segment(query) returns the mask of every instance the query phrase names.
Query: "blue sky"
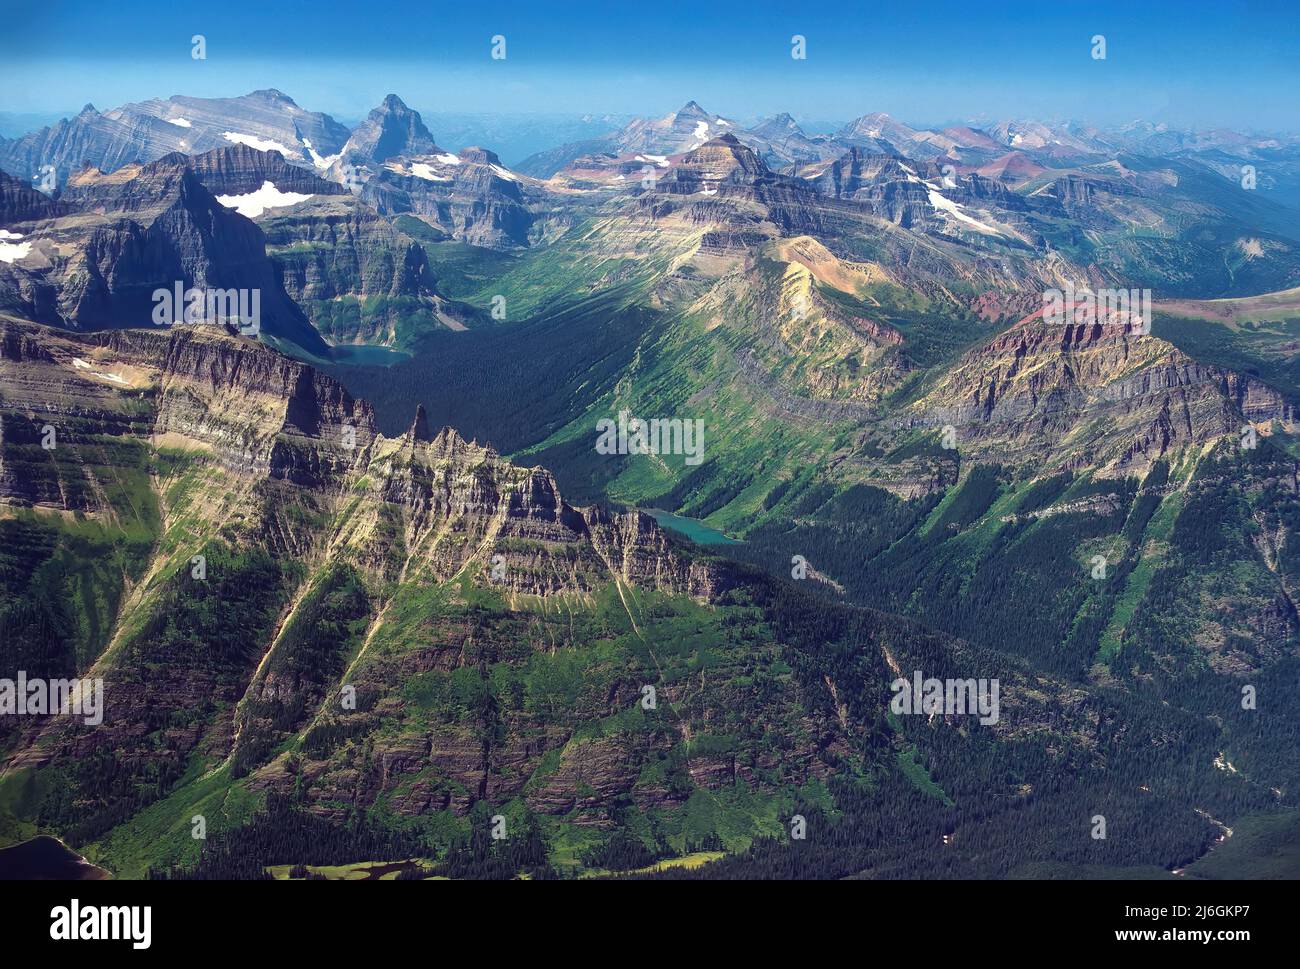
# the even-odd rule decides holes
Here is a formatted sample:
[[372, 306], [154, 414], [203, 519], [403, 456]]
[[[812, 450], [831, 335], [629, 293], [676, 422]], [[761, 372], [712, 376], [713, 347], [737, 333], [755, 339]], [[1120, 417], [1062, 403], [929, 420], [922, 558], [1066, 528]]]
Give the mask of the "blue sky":
[[[278, 87], [309, 108], [355, 120], [392, 90], [421, 111], [663, 114], [693, 97], [710, 110], [744, 119], [785, 110], [803, 119], [845, 120], [875, 109], [919, 124], [975, 118], [1033, 117], [1110, 123], [1139, 118], [1176, 124], [1300, 131], [1300, 21], [1294, 3], [1276, 2], [974, 3], [798, 4], [709, 0], [699, 3], [435, 3], [278, 0], [220, 3], [3, 0], [0, 4], [0, 112], [54, 112], [178, 94], [233, 95], [264, 87]], [[189, 52], [193, 33], [207, 37], [207, 60], [194, 61]], [[507, 37], [506, 61], [488, 57], [493, 34]], [[790, 58], [790, 37], [807, 37], [807, 60]], [[1106, 61], [1089, 56], [1093, 34], [1107, 37]]]

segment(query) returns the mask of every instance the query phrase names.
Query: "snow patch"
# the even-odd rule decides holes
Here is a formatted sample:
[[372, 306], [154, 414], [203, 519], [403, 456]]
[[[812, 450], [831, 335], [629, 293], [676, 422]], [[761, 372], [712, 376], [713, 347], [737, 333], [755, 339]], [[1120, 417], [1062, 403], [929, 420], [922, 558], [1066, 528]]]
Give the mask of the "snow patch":
[[330, 156], [321, 156], [314, 148], [309, 138], [302, 137], [301, 142], [306, 150], [315, 168], [322, 170], [330, 168], [341, 156], [341, 152], [335, 154]]
[[435, 156], [438, 161], [443, 164], [456, 165], [461, 165], [461, 159], [456, 155], [452, 153], [447, 153]]
[[982, 232], [997, 235], [1003, 235], [1001, 231], [969, 216], [962, 211], [960, 205], [948, 199], [933, 189], [928, 189], [929, 203], [935, 208], [949, 214], [958, 220], [971, 226]]
[[184, 128], [191, 128], [192, 124], [190, 121], [184, 118], [166, 118], [165, 121], [170, 124]]
[[223, 132], [223, 137], [235, 144], [241, 144], [262, 151], [277, 151], [286, 156], [294, 154], [291, 150], [275, 140], [263, 139], [251, 135], [234, 132]]
[[449, 182], [454, 181], [450, 176], [442, 176], [435, 174], [431, 166], [426, 163], [411, 163], [410, 168], [411, 174], [422, 179], [435, 182]]
[[90, 375], [122, 385], [129, 385], [129, 382], [120, 375], [116, 374], [95, 371], [91, 364], [80, 358], [73, 358], [73, 365], [75, 369], [80, 370], [90, 371]]
[[33, 244], [29, 242], [12, 243], [0, 241], [0, 262], [11, 264], [18, 260], [25, 258], [30, 252]]
[[23, 238], [23, 234], [4, 229], [0, 229], [0, 240], [13, 239], [19, 239]]
[[249, 218], [255, 218], [262, 215], [267, 209], [293, 206], [313, 197], [309, 194], [281, 192], [268, 180], [255, 192], [237, 196], [217, 196], [217, 201], [225, 207], [234, 209], [241, 214]]
[[520, 180], [515, 174], [500, 166], [496, 165], [492, 165], [491, 167], [495, 174], [502, 178], [512, 181], [518, 182]]

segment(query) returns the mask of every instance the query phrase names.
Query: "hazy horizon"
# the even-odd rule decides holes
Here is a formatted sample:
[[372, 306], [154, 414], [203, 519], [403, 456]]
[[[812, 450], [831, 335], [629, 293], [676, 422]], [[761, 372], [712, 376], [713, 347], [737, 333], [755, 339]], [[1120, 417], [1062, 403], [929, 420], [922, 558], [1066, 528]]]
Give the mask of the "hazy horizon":
[[[979, 12], [946, 2], [912, 10], [872, 10], [860, 15], [723, 1], [702, 12], [659, 7], [649, 14], [615, 7], [585, 18], [577, 6], [495, 11], [395, 2], [369, 4], [363, 17], [337, 1], [283, 4], [274, 9], [190, 11], [151, 1], [146, 16], [123, 17], [101, 4], [59, 0], [42, 8], [13, 7], [0, 46], [0, 114], [62, 116], [89, 102], [102, 110], [130, 102], [173, 96], [230, 97], [273, 86], [305, 107], [354, 123], [391, 92], [428, 114], [661, 116], [694, 99], [713, 112], [744, 120], [785, 112], [816, 127], [880, 110], [912, 125], [1027, 118], [1108, 126], [1138, 119], [1183, 128], [1225, 127], [1268, 132], [1299, 131], [1300, 29], [1284, 3], [1228, 3], [1206, 11], [1158, 1], [1140, 10], [1112, 3], [1045, 8], [1022, 3]], [[806, 60], [791, 58], [791, 37], [806, 38]], [[205, 37], [206, 59], [191, 58], [191, 36]], [[506, 37], [506, 59], [491, 59], [491, 40]], [[1094, 35], [1106, 37], [1106, 59], [1092, 58]], [[1230, 57], [1221, 49], [1224, 36], [1235, 38]]]

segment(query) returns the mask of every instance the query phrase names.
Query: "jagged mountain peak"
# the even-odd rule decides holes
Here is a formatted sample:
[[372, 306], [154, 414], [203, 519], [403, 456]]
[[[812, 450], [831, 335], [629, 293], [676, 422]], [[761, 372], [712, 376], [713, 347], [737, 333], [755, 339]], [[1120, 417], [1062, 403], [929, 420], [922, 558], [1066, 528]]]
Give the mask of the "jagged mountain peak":
[[674, 113], [674, 118], [679, 119], [704, 118], [709, 118], [713, 116], [708, 112], [695, 100], [690, 100]]
[[427, 415], [423, 403], [418, 403], [416, 413], [408, 433], [413, 440], [427, 442], [432, 440], [429, 427]]
[[802, 133], [802, 130], [793, 117], [787, 112], [782, 112], [762, 121], [751, 130], [757, 132], [764, 133], [772, 131], [792, 131]]
[[353, 132], [343, 150], [343, 157], [351, 162], [381, 162], [391, 157], [421, 155], [440, 151], [431, 133], [424, 124], [419, 112], [408, 107], [397, 94], [388, 94], [380, 105], [370, 111], [367, 117]]
[[107, 173], [135, 163], [146, 163], [176, 150], [191, 155], [233, 144], [280, 151], [286, 160], [303, 168], [327, 169], [350, 135], [349, 130], [326, 114], [304, 110], [285, 94], [272, 88], [226, 98], [205, 98], [176, 94], [166, 98], [126, 104], [101, 112], [89, 103], [74, 117], [0, 145], [0, 167], [26, 178], [48, 175], [47, 166], [54, 168], [57, 185], [88, 163]]

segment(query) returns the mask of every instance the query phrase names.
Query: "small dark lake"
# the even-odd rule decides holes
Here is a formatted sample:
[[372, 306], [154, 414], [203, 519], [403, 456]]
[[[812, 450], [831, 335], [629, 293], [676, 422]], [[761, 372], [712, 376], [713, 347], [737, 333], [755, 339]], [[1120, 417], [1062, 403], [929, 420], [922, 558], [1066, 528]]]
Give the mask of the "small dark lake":
[[100, 880], [110, 877], [109, 872], [88, 862], [56, 838], [48, 836], [39, 836], [28, 841], [0, 850], [0, 880]]

